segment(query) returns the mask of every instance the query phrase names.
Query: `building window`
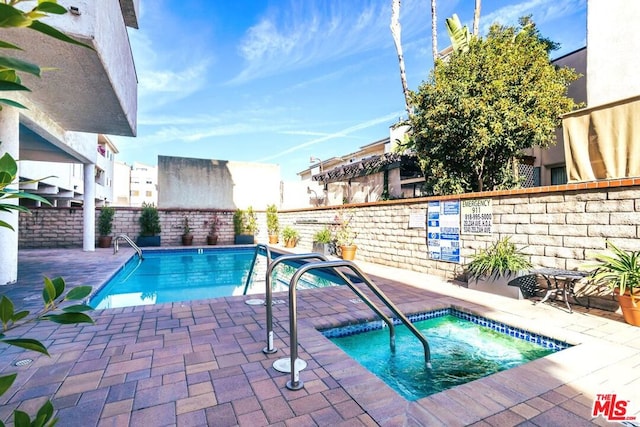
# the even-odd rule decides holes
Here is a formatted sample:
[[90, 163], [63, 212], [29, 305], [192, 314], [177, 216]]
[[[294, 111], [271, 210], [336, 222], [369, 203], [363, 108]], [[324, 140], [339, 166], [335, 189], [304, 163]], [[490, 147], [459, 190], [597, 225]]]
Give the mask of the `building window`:
[[560, 167], [554, 167], [550, 169], [551, 173], [551, 185], [558, 185], [567, 184], [567, 178], [566, 169], [565, 165]]
[[147, 196], [145, 197], [151, 197], [152, 195], [152, 191], [146, 191], [145, 195]]
[[131, 196], [136, 197], [140, 196], [139, 195], [139, 191], [137, 190], [132, 190], [131, 192]]

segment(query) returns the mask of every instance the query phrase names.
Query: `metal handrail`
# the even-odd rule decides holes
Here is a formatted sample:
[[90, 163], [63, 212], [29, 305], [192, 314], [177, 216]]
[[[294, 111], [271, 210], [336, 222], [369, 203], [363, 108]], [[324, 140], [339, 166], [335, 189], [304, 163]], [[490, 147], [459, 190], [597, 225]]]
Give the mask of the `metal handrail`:
[[271, 252], [269, 246], [260, 243], [256, 245], [256, 246], [253, 258], [250, 267], [244, 288], [243, 295], [247, 294], [249, 286], [257, 259], [258, 254], [260, 249], [264, 249], [266, 255], [267, 261], [267, 265], [269, 265], [271, 258]]
[[128, 236], [124, 234], [117, 235], [114, 241], [114, 254], [118, 253], [119, 247], [118, 241], [121, 238], [131, 245], [131, 247], [136, 251], [138, 255], [141, 260], [143, 259], [142, 251]]
[[303, 383], [299, 377], [299, 370], [295, 363], [298, 358], [297, 323], [297, 313], [296, 286], [298, 281], [302, 275], [310, 270], [342, 267], [346, 267], [353, 271], [386, 306], [394, 312], [402, 322], [423, 344], [425, 356], [425, 362], [428, 368], [431, 368], [431, 359], [429, 345], [426, 339], [383, 293], [353, 262], [344, 260], [339, 260], [335, 261], [325, 261], [306, 264], [297, 269], [290, 281], [289, 292], [290, 342], [290, 353], [291, 379], [286, 383], [286, 387], [291, 390], [298, 390], [304, 387]]
[[[300, 254], [284, 255], [279, 257], [268, 264], [265, 280], [266, 328], [267, 330], [267, 346], [262, 350], [266, 354], [271, 354], [277, 351], [273, 344], [272, 301], [272, 294], [271, 279], [273, 270], [278, 264], [288, 261], [295, 261], [316, 259], [321, 261], [328, 262], [328, 258], [322, 254], [316, 253], [308, 253], [306, 254]], [[345, 274], [338, 270], [333, 269], [333, 272], [344, 281], [347, 286], [359, 296], [361, 300], [371, 308], [388, 325], [390, 333], [390, 347], [392, 352], [395, 352], [395, 328], [392, 320], [387, 316], [361, 291], [349, 280]]]

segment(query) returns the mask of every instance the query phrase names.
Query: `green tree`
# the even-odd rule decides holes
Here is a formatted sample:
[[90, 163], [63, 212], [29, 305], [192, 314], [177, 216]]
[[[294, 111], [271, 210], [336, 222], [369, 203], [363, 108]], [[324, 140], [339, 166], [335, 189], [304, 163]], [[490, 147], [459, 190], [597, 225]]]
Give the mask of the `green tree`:
[[554, 132], [560, 123], [559, 116], [577, 107], [576, 103], [566, 96], [568, 85], [579, 77], [572, 69], [555, 67], [550, 61], [549, 52], [558, 46], [541, 35], [529, 17], [523, 17], [518, 27], [492, 26], [486, 38], [470, 38], [468, 51], [455, 51], [446, 62], [438, 62], [428, 78], [412, 96], [415, 112], [410, 119], [412, 134], [408, 144], [417, 154], [425, 174], [427, 191], [431, 194], [451, 194], [516, 187], [518, 183], [517, 162], [522, 155], [522, 150], [535, 146], [546, 148], [555, 142]]

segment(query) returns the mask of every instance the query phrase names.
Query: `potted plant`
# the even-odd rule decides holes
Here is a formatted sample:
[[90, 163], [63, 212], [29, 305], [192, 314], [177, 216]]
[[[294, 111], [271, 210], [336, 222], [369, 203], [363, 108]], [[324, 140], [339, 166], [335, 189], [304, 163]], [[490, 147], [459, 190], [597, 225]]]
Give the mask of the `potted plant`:
[[279, 230], [279, 221], [277, 212], [277, 208], [275, 204], [267, 205], [266, 214], [266, 218], [268, 233], [269, 240], [269, 244], [277, 244], [279, 240], [278, 238]]
[[598, 263], [590, 275], [594, 285], [604, 284], [612, 290], [617, 297], [625, 321], [630, 324], [636, 326], [640, 326], [640, 251], [625, 251], [617, 247], [610, 242], [607, 242], [607, 246], [610, 250], [612, 254], [598, 254], [593, 257]]
[[112, 241], [112, 235], [111, 237], [113, 217], [115, 213], [115, 209], [109, 206], [105, 206], [101, 208], [100, 213], [98, 219], [98, 233], [99, 231], [98, 247], [103, 248], [110, 248]]
[[357, 248], [354, 242], [358, 234], [351, 226], [352, 215], [344, 210], [341, 210], [335, 219], [337, 224], [335, 233], [336, 245], [340, 250], [340, 255], [342, 259], [349, 260], [354, 260]]
[[333, 237], [330, 229], [326, 226], [319, 230], [313, 235], [312, 252], [319, 253], [325, 255], [329, 255], [334, 253], [331, 248], [332, 244]]
[[192, 229], [191, 229], [189, 224], [189, 220], [187, 216], [185, 216], [183, 220], [183, 233], [181, 237], [182, 241], [182, 245], [187, 246], [191, 246], [193, 242], [193, 238]]
[[287, 226], [282, 230], [282, 234], [286, 249], [287, 248], [292, 248], [296, 246], [299, 236], [299, 232], [292, 227], [291, 226]]
[[510, 241], [510, 237], [505, 237], [500, 239], [471, 257], [471, 262], [466, 266], [468, 281], [468, 287], [470, 288], [518, 299], [522, 299], [521, 290], [516, 287], [510, 287], [507, 285], [509, 281], [521, 275], [532, 266], [527, 256], [524, 254]]
[[161, 228], [158, 210], [156, 206], [152, 203], [147, 203], [143, 202], [141, 214], [139, 218], [140, 230], [140, 234], [135, 243], [139, 246], [160, 246], [161, 242], [160, 234]]
[[234, 213], [233, 221], [234, 221], [235, 244], [255, 244], [255, 234], [257, 231], [257, 220], [256, 215], [251, 206], [249, 206], [246, 211], [238, 208]]
[[215, 212], [209, 224], [209, 232], [207, 236], [207, 244], [210, 245], [216, 245], [218, 240], [218, 230], [220, 225], [220, 221], [216, 213], [215, 215]]

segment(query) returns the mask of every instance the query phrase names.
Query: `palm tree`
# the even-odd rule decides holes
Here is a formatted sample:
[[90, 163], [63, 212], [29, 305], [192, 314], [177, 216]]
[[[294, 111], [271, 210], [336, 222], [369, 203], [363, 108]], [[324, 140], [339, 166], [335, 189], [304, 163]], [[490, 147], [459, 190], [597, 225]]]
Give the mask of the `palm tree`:
[[434, 66], [438, 57], [437, 31], [437, 25], [436, 4], [436, 0], [431, 0], [431, 12], [432, 18], [431, 22], [432, 26], [432, 50]]
[[401, 0], [392, 0], [392, 11], [390, 27], [397, 52], [399, 62], [400, 74], [403, 92], [405, 99], [405, 105], [408, 117], [411, 115], [410, 96], [406, 78], [404, 59], [401, 43], [401, 26], [399, 21]]
[[476, 38], [479, 34], [479, 24], [481, 5], [481, 0], [475, 0], [474, 18], [473, 23], [473, 34]]

